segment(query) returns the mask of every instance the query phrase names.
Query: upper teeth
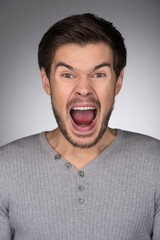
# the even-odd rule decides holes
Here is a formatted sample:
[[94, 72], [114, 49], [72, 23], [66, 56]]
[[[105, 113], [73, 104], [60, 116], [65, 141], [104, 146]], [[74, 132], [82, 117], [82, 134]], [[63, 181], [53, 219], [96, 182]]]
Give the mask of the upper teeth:
[[94, 107], [74, 107], [71, 109], [76, 110], [94, 110], [96, 108]]

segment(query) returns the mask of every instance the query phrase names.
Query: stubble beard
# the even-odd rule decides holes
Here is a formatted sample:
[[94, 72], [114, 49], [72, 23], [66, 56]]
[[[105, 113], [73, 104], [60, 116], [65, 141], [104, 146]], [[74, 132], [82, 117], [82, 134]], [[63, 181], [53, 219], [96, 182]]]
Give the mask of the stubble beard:
[[[51, 100], [52, 108], [56, 121], [60, 130], [62, 134], [67, 140], [69, 142], [75, 147], [77, 147], [83, 149], [89, 148], [97, 144], [98, 142], [102, 137], [106, 131], [108, 127], [108, 123], [111, 116], [111, 114], [114, 108], [114, 98], [110, 109], [109, 110], [105, 115], [102, 122], [100, 130], [97, 136], [92, 142], [88, 143], [78, 143], [78, 142], [73, 140], [69, 135], [65, 126], [65, 122], [62, 118], [61, 115], [55, 107], [52, 100], [52, 96], [51, 95]], [[85, 136], [78, 136], [82, 139], [85, 139]], [[89, 137], [88, 134], [87, 137]]]

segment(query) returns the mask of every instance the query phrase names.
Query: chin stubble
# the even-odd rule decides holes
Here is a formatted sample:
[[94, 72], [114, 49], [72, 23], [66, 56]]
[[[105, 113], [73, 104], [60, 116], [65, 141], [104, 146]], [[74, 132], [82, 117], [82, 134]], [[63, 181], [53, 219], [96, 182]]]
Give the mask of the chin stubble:
[[[60, 113], [57, 110], [54, 105], [52, 100], [52, 96], [51, 95], [51, 100], [52, 108], [56, 121], [60, 130], [63, 135], [67, 140], [68, 141], [75, 147], [81, 148], [82, 149], [89, 148], [95, 145], [102, 137], [106, 131], [107, 129], [109, 120], [112, 112], [114, 108], [114, 99], [112, 105], [110, 109], [106, 114], [103, 119], [100, 130], [98, 135], [94, 141], [90, 143], [84, 143], [86, 144], [80, 143], [79, 143], [73, 140], [68, 134], [67, 130], [65, 126], [65, 122], [62, 118]], [[80, 136], [81, 139], [85, 139], [85, 136]], [[88, 134], [87, 137], [89, 137]]]

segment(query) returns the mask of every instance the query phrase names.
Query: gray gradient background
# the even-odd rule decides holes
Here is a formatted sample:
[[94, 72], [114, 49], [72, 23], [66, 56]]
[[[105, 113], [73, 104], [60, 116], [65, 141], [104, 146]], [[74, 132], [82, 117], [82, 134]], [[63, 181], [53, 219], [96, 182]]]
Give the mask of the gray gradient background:
[[93, 12], [106, 19], [113, 22], [115, 26], [119, 29], [125, 38], [128, 52], [128, 62], [125, 73], [123, 88], [116, 100], [115, 108], [110, 121], [110, 127], [125, 129], [146, 134], [160, 139], [160, 37], [160, 0], [119, 1], [109, 0], [90, 1], [86, 0], [76, 1], [71, 0], [45, 1], [2, 0], [0, 10], [0, 110], [0, 145], [4, 144], [24, 136], [55, 128], [56, 124], [51, 108], [50, 99], [45, 93], [42, 87], [37, 61], [37, 47], [40, 40], [45, 31], [55, 22], [68, 15], [87, 12]]

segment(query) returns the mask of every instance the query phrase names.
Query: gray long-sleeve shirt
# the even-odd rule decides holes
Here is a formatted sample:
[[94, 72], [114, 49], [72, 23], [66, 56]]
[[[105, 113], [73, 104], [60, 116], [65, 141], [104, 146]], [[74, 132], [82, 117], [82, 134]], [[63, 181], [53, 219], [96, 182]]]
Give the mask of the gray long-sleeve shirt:
[[118, 130], [118, 133], [114, 141], [96, 158], [79, 171], [61, 156], [50, 146], [45, 137], [45, 132], [16, 141], [0, 148], [0, 240], [110, 240], [160, 240], [160, 141], [154, 139], [143, 135]]

